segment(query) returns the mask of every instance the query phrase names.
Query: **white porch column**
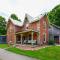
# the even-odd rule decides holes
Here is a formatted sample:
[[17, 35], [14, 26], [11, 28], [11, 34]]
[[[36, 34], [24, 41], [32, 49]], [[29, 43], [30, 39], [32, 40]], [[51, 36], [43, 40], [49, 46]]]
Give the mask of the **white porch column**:
[[40, 32], [38, 32], [37, 35], [37, 44], [40, 45]]
[[22, 38], [23, 34], [21, 34], [21, 45], [22, 43]]

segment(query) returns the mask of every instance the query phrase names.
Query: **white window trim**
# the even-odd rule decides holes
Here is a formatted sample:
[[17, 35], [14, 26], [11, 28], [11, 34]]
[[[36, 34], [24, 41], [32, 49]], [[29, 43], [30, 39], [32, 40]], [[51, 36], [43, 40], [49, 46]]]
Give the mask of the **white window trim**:
[[44, 42], [46, 42], [46, 33], [42, 34], [45, 35], [44, 39], [45, 37], [45, 40]]

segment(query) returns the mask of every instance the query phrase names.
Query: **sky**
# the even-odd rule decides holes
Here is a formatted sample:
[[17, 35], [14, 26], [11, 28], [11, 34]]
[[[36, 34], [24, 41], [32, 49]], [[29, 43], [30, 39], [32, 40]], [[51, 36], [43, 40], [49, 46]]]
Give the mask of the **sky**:
[[15, 13], [22, 21], [24, 19], [25, 13], [26, 13], [32, 16], [33, 17], [35, 17], [43, 13], [51, 11], [56, 5], [60, 4], [60, 0], [0, 0], [0, 15], [1, 15], [7, 19], [9, 18], [12, 13]]

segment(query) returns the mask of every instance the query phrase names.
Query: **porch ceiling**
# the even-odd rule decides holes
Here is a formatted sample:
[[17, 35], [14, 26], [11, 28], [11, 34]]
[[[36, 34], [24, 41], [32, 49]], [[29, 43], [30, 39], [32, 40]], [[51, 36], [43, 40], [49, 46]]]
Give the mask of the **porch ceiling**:
[[25, 33], [36, 32], [38, 33], [38, 31], [34, 30], [26, 30], [24, 31], [15, 33], [17, 34], [21, 34]]

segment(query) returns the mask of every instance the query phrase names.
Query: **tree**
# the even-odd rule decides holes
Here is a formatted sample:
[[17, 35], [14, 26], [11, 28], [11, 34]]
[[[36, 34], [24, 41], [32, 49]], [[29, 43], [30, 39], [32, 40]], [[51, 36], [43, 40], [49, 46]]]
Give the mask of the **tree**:
[[20, 19], [19, 20], [16, 14], [11, 14], [11, 18], [14, 20], [22, 21]]
[[49, 21], [54, 24], [58, 26], [60, 26], [60, 5], [57, 5], [56, 7], [52, 9], [53, 10], [49, 12], [48, 15]]
[[5, 35], [6, 33], [6, 22], [4, 17], [0, 16], [0, 35]]

